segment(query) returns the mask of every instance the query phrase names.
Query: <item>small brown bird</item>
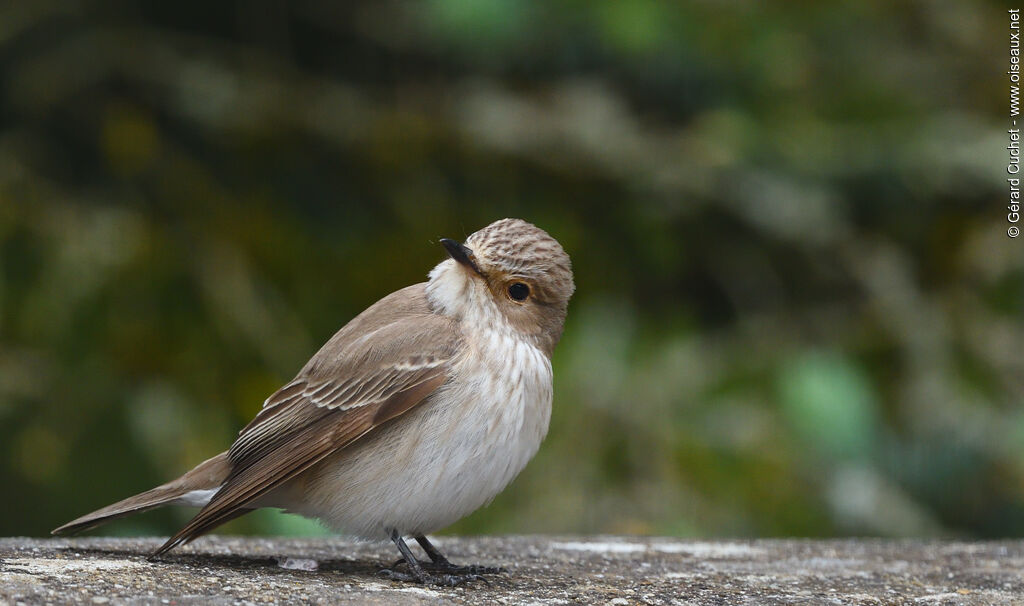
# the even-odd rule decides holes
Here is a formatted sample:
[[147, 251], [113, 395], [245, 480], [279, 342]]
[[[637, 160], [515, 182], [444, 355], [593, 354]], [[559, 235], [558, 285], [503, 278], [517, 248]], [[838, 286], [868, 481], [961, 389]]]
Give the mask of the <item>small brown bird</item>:
[[[153, 554], [157, 556], [251, 510], [269, 506], [320, 519], [337, 530], [364, 538], [393, 540], [410, 571], [382, 570], [390, 578], [450, 586], [499, 569], [453, 565], [425, 538], [491, 501], [520, 472], [536, 452], [548, 429], [552, 396], [551, 354], [560, 337], [574, 285], [570, 259], [558, 242], [538, 227], [518, 219], [503, 219], [475, 232], [463, 244], [447, 239], [441, 240], [450, 257], [431, 270], [428, 282], [406, 287], [378, 301], [339, 330], [288, 383], [272, 395], [227, 451], [205, 461], [176, 480], [90, 513], [52, 531], [56, 534], [85, 530], [122, 516], [171, 504], [203, 507], [192, 520]], [[414, 537], [431, 560], [423, 563], [413, 556], [402, 536]]]

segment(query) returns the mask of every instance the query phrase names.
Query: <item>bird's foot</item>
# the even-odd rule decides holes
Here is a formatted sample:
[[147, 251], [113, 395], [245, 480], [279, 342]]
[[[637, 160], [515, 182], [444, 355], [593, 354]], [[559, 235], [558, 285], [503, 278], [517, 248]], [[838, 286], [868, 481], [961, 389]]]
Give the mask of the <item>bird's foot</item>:
[[[415, 537], [430, 558], [431, 562], [424, 562], [417, 559], [412, 553], [397, 529], [390, 529], [390, 537], [403, 557], [389, 568], [379, 571], [380, 575], [390, 579], [408, 582], [418, 582], [426, 585], [455, 586], [472, 581], [481, 581], [489, 585], [489, 583], [481, 574], [494, 574], [506, 571], [500, 568], [477, 566], [457, 566], [448, 561], [430, 542], [425, 536], [421, 535]], [[407, 572], [396, 570], [402, 564], [406, 566]]]
[[488, 585], [488, 580], [479, 574], [471, 573], [432, 573], [420, 568], [411, 568], [409, 572], [403, 572], [390, 569], [383, 569], [377, 574], [391, 580], [406, 582], [417, 582], [424, 585], [430, 585], [450, 587], [473, 581], [481, 581]]

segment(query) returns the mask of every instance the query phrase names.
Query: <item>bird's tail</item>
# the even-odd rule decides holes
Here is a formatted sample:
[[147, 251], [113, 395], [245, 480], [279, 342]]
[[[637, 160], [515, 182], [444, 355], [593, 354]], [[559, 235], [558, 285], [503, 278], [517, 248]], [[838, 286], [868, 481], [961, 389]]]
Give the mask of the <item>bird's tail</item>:
[[130, 497], [73, 520], [53, 530], [52, 535], [71, 534], [89, 529], [128, 515], [168, 505], [204, 506], [225, 480], [230, 470], [230, 465], [225, 452], [203, 462], [177, 479], [152, 489]]

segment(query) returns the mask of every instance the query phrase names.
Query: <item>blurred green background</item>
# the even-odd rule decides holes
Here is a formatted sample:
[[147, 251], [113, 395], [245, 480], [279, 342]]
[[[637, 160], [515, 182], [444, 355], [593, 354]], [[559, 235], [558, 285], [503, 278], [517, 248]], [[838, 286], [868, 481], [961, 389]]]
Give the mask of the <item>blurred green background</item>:
[[[499, 217], [524, 217], [557, 237], [572, 256], [578, 288], [555, 360], [555, 406], [549, 436], [534, 462], [494, 503], [449, 530], [464, 533], [651, 533], [687, 536], [830, 536], [835, 535], [1024, 536], [1024, 243], [1006, 237], [1006, 18], [1003, 9], [985, 3], [815, 3], [449, 0], [339, 3], [321, 2], [12, 2], [0, 8], [0, 412], [0, 535], [38, 535], [82, 513], [167, 480], [228, 446], [237, 431], [337, 328], [384, 294], [418, 281], [444, 256], [438, 237], [461, 238]], [[284, 514], [260, 512], [226, 526], [224, 532], [311, 533], [319, 527]], [[171, 533], [193, 512], [171, 509], [104, 527], [103, 533]]]

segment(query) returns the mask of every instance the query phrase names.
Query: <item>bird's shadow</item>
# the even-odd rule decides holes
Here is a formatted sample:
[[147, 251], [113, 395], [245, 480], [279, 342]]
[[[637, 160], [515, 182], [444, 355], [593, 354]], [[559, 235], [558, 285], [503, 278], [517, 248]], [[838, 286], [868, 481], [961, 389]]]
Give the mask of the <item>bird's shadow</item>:
[[155, 565], [189, 566], [211, 570], [215, 569], [248, 570], [259, 569], [265, 573], [284, 574], [314, 575], [320, 573], [339, 573], [369, 577], [378, 577], [379, 572], [392, 562], [371, 560], [337, 559], [315, 559], [317, 565], [316, 569], [310, 570], [284, 567], [280, 564], [289, 559], [313, 560], [311, 558], [282, 553], [278, 556], [251, 556], [227, 554], [192, 553], [178, 553], [152, 558], [148, 554], [129, 549], [94, 547], [68, 547], [59, 550], [84, 554], [99, 555], [129, 560], [143, 560]]

